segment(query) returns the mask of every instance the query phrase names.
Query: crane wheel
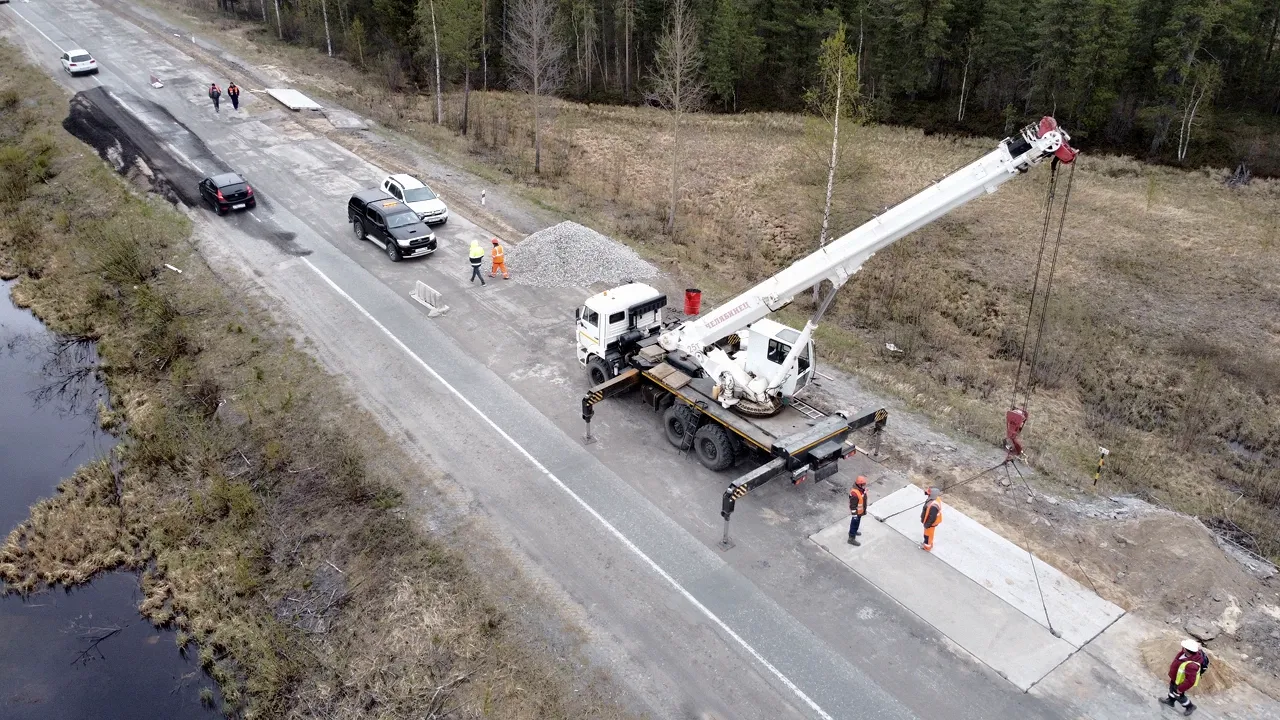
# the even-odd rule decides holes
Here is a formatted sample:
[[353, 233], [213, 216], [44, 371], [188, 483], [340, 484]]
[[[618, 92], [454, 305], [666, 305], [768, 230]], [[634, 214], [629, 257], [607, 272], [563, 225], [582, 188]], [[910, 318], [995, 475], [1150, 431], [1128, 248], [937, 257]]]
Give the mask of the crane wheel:
[[594, 357], [587, 363], [587, 371], [589, 379], [593, 387], [600, 385], [612, 378], [608, 364], [602, 359], [598, 357]]
[[694, 448], [699, 459], [706, 468], [715, 471], [721, 471], [729, 468], [734, 464], [735, 456], [733, 445], [728, 433], [723, 427], [713, 424], [707, 424], [699, 428], [695, 435]]
[[686, 430], [682, 412], [680, 412], [680, 406], [672, 404], [665, 411], [663, 415], [663, 422], [665, 435], [670, 443], [677, 448], [683, 449], [686, 435]]

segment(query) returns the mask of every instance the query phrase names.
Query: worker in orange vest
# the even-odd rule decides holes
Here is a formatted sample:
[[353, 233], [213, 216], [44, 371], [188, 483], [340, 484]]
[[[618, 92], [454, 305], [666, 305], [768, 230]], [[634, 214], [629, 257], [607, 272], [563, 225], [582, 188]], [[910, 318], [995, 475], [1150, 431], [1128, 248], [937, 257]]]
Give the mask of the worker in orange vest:
[[860, 546], [857, 536], [860, 532], [860, 521], [865, 514], [868, 502], [867, 487], [867, 479], [863, 476], [858, 476], [853, 487], [850, 492], [849, 505], [851, 516], [848, 539], [848, 545]]
[[928, 488], [928, 498], [922, 510], [921, 519], [924, 528], [923, 533], [924, 539], [921, 548], [927, 551], [932, 551], [934, 543], [934, 535], [937, 527], [942, 521], [942, 506], [939, 499], [940, 493], [936, 488]]
[[510, 279], [510, 276], [505, 266], [505, 253], [504, 249], [496, 237], [491, 240], [493, 246], [492, 251], [492, 261], [491, 270], [488, 276], [493, 277], [500, 271], [504, 279]]
[[1174, 708], [1175, 704], [1181, 704], [1185, 716], [1190, 716], [1196, 707], [1188, 698], [1186, 693], [1197, 685], [1201, 676], [1209, 669], [1209, 657], [1201, 648], [1198, 642], [1192, 639], [1183, 640], [1181, 648], [1170, 665], [1168, 674], [1170, 682], [1167, 697], [1160, 701]]

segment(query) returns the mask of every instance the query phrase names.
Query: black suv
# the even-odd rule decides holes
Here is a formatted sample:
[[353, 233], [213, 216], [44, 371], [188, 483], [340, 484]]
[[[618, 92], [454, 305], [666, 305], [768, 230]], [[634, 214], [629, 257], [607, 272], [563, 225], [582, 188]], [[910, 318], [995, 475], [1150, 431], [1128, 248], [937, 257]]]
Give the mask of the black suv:
[[437, 242], [434, 234], [415, 212], [401, 201], [378, 189], [359, 191], [351, 197], [348, 206], [348, 218], [352, 225], [353, 232], [357, 240], [368, 239], [385, 250], [392, 261], [397, 262], [403, 258], [416, 257], [433, 253], [437, 248]]

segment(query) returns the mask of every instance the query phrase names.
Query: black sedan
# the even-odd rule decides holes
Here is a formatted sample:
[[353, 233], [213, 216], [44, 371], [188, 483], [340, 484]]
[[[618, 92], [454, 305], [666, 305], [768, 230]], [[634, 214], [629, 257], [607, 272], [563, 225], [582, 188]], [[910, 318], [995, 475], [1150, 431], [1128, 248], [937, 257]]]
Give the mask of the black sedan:
[[224, 173], [204, 179], [199, 185], [199, 191], [202, 198], [211, 205], [218, 215], [222, 215], [230, 210], [251, 209], [256, 206], [256, 199], [252, 188], [243, 177], [234, 173]]

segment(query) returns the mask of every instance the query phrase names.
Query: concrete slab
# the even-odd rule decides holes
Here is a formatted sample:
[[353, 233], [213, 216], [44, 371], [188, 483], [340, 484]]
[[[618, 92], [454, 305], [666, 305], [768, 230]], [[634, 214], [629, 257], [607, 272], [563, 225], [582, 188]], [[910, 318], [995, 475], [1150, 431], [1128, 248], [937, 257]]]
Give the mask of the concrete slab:
[[362, 117], [344, 109], [335, 107], [327, 107], [323, 109], [323, 114], [336, 129], [351, 130], [365, 129], [370, 125]]
[[[1107, 601], [1052, 566], [1035, 557], [1033, 573], [1032, 559], [1025, 550], [952, 507], [946, 505], [944, 500], [944, 519], [936, 534], [933, 555], [1047, 629], [1051, 619], [1053, 628], [1061, 632], [1062, 638], [1076, 648], [1082, 647], [1123, 615], [1123, 609]], [[918, 509], [907, 509], [920, 504], [924, 497], [920, 487], [908, 486], [874, 503], [867, 512], [877, 518], [889, 518], [886, 524], [917, 544], [922, 539]]]
[[1132, 686], [1112, 668], [1086, 652], [1077, 652], [1032, 688], [1030, 694], [1073, 711], [1072, 717], [1081, 720], [1151, 720], [1157, 718], [1173, 718], [1181, 715], [1165, 708], [1169, 712], [1161, 713], [1161, 706], [1157, 703], [1158, 691], [1144, 693]]
[[896, 600], [1022, 690], [1026, 691], [1068, 657], [1075, 650], [1071, 645], [1055, 637], [1028, 617], [937, 558], [924, 552], [893, 529], [879, 522], [863, 520], [860, 548], [847, 545], [848, 520], [843, 520], [811, 536], [810, 540], [822, 547], [862, 577]]
[[302, 110], [321, 110], [320, 106], [312, 100], [298, 91], [292, 89], [272, 88], [267, 88], [266, 91], [269, 95], [290, 109], [295, 111]]

